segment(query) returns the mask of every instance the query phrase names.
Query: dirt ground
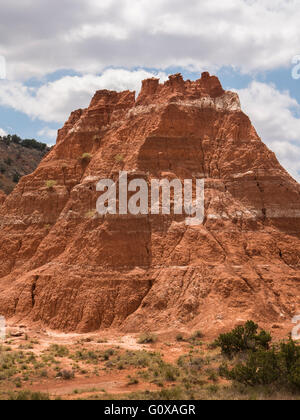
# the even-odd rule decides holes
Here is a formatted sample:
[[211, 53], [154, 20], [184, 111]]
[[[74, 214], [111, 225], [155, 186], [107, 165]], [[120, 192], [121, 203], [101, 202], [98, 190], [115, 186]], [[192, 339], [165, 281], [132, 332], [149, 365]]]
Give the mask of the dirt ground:
[[[197, 377], [197, 386], [203, 387], [203, 398], [208, 399], [240, 399], [230, 388], [231, 384], [218, 376], [218, 369], [223, 360], [219, 349], [211, 349], [212, 337], [207, 337], [196, 331], [175, 332], [165, 331], [146, 335], [150, 342], [146, 344], [141, 343], [145, 338], [138, 334], [123, 334], [117, 331], [104, 331], [85, 334], [65, 333], [24, 326], [8, 326], [6, 340], [2, 343], [0, 355], [0, 395], [3, 400], [27, 392], [46, 395], [51, 399], [105, 399], [114, 398], [119, 399], [142, 398], [143, 393], [169, 392], [170, 399], [176, 399], [176, 391], [179, 383], [194, 382], [195, 376], [186, 377], [184, 365], [179, 363], [187, 357], [195, 363], [202, 362]], [[284, 331], [275, 327], [272, 332], [277, 339]]]

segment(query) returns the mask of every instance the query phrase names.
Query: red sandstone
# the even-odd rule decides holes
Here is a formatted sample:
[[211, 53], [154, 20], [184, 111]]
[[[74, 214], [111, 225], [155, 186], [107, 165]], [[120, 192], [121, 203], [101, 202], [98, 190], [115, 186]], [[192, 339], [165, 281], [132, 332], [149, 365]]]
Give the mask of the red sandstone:
[[[184, 81], [181, 75], [173, 75], [164, 85], [155, 79], [145, 80], [140, 94], [136, 101], [134, 92], [97, 91], [88, 109], [75, 111], [60, 131], [56, 145], [33, 174], [22, 178], [17, 187], [5, 200], [0, 195], [0, 313], [16, 322], [39, 322], [53, 329], [87, 331], [114, 327], [129, 331], [148, 329], [177, 328], [183, 325], [198, 326], [204, 330], [220, 329], [249, 318], [270, 325], [275, 323], [289, 324], [293, 316], [300, 313], [299, 289], [300, 281], [300, 186], [279, 164], [274, 154], [261, 141], [247, 116], [241, 110], [237, 94], [224, 91], [218, 79], [205, 72], [197, 82]], [[189, 178], [205, 177], [206, 185], [205, 223], [201, 226], [187, 226], [179, 216], [96, 216], [93, 211], [97, 201], [96, 182], [102, 178], [115, 178], [121, 169], [148, 180], [164, 177]], [[92, 155], [90, 162], [83, 162], [80, 158], [84, 152]], [[56, 180], [54, 189], [46, 188], [46, 180]]]

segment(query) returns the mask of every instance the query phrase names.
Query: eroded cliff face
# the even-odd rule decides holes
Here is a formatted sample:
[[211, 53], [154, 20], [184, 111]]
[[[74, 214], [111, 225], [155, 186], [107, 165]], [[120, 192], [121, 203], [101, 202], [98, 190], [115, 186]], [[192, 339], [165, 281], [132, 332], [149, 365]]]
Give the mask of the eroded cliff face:
[[0, 191], [0, 206], [3, 204], [6, 198], [6, 194], [1, 190]]
[[[180, 75], [174, 75], [163, 85], [154, 79], [144, 81], [137, 101], [134, 92], [97, 91], [88, 109], [75, 111], [59, 133], [57, 144], [32, 175], [24, 177], [13, 192], [0, 207], [0, 313], [17, 321], [40, 322], [52, 329], [86, 331], [112, 327], [130, 331], [146, 329], [173, 328], [188, 324], [210, 329], [217, 329], [250, 318], [266, 323], [288, 323], [300, 309], [299, 295], [300, 275], [300, 187], [279, 164], [275, 156], [261, 141], [247, 116], [242, 112], [237, 94], [224, 91], [217, 78], [205, 73], [197, 82], [184, 81]], [[185, 179], [205, 178], [205, 221], [201, 226], [186, 226], [184, 217], [171, 215], [125, 216], [102, 216], [95, 214], [97, 197], [96, 184], [102, 178], [117, 179], [120, 170], [127, 171], [131, 179], [142, 177], [150, 183], [152, 178]], [[90, 159], [81, 159], [83, 153], [90, 153]], [[53, 180], [57, 183], [50, 189], [48, 180]]]

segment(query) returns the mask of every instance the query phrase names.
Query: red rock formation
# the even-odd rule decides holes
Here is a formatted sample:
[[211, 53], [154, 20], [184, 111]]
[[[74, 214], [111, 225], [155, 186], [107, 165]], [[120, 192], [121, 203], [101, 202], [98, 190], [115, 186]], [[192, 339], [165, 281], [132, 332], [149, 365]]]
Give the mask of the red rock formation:
[[[38, 321], [52, 328], [64, 330], [92, 331], [101, 328], [117, 327], [126, 330], [173, 328], [188, 324], [208, 329], [218, 329], [242, 319], [252, 318], [262, 323], [290, 323], [292, 316], [299, 312], [300, 257], [300, 187], [279, 164], [275, 156], [261, 141], [247, 116], [241, 111], [238, 95], [223, 90], [217, 78], [205, 73], [196, 82], [184, 81], [180, 75], [172, 76], [164, 85], [155, 79], [145, 80], [136, 102], [134, 92], [97, 91], [88, 109], [75, 111], [59, 133], [57, 144], [32, 175], [24, 177], [0, 209], [1, 220], [0, 235], [0, 312], [16, 321]], [[186, 226], [183, 217], [155, 215], [143, 216], [97, 216], [94, 211], [97, 199], [96, 182], [103, 178], [116, 178], [120, 170], [127, 170], [131, 177], [143, 177], [149, 181], [153, 178], [205, 178], [205, 220], [202, 226]], [[83, 153], [90, 153], [91, 159], [82, 159]], [[49, 180], [55, 180], [55, 186], [49, 189]]]

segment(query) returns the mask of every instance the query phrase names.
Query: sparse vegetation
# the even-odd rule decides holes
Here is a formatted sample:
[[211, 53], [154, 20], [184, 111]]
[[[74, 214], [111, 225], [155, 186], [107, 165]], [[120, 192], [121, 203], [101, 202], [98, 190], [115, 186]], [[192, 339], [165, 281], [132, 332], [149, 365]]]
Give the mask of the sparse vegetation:
[[118, 163], [120, 163], [124, 161], [124, 155], [122, 154], [117, 154], [115, 157], [115, 161]]
[[82, 158], [80, 158], [83, 163], [87, 163], [91, 161], [92, 157], [93, 156], [89, 153], [83, 153], [81, 157]]
[[101, 137], [99, 135], [95, 135], [93, 138], [93, 141], [98, 144], [101, 142]]
[[91, 210], [87, 212], [86, 211], [85, 218], [90, 219], [95, 218], [93, 217], [97, 214], [97, 210], [96, 209], [92, 210]]
[[177, 334], [176, 339], [177, 342], [183, 342], [184, 341], [184, 337], [183, 334]]
[[59, 358], [65, 357], [69, 355], [69, 349], [65, 346], [63, 346], [55, 344], [53, 345], [51, 345], [48, 351], [49, 351], [49, 353], [55, 357], [61, 357]]
[[140, 382], [139, 381], [137, 378], [133, 378], [129, 376], [129, 380], [128, 384], [129, 386], [136, 385]]
[[38, 392], [24, 391], [26, 390], [15, 393], [10, 393], [9, 400], [18, 401], [45, 401], [50, 400], [50, 398], [48, 394]]
[[141, 334], [138, 340], [138, 343], [141, 344], [151, 344], [157, 342], [157, 336], [154, 334], [148, 332], [146, 333]]
[[58, 371], [57, 378], [62, 378], [64, 380], [70, 380], [74, 378], [75, 376], [74, 372], [66, 369], [63, 370], [59, 372]]
[[27, 139], [23, 140], [16, 135], [9, 135], [0, 137], [0, 178], [1, 176], [0, 188], [8, 194], [12, 191], [21, 178], [34, 171], [41, 160], [48, 150], [49, 150], [46, 144], [40, 143], [33, 139]]
[[188, 341], [191, 345], [196, 346], [201, 346], [203, 344], [202, 341], [202, 340], [204, 336], [202, 332], [200, 331], [196, 331], [189, 337]]
[[20, 174], [16, 173], [13, 175], [13, 181], [14, 183], [18, 183], [21, 177]]
[[202, 339], [204, 336], [202, 332], [198, 330], [199, 331], [195, 331], [190, 338], [190, 340], [193, 340]]
[[[163, 343], [155, 345], [164, 352], [141, 350], [127, 350], [117, 346], [109, 348], [103, 341], [99, 345], [96, 337], [92, 336], [76, 341], [72, 345], [52, 344], [47, 348], [33, 353], [31, 348], [40, 344], [36, 337], [25, 336], [7, 339], [6, 346], [0, 347], [0, 399], [27, 400], [51, 399], [52, 394], [35, 392], [43, 383], [45, 391], [49, 389], [47, 384], [56, 378], [65, 381], [73, 380], [74, 388], [63, 398], [94, 399], [162, 399], [166, 400], [181, 399], [252, 399], [296, 399], [300, 397], [300, 347], [291, 340], [272, 344], [265, 337], [269, 337], [267, 333], [263, 334], [256, 324], [249, 322], [238, 330], [221, 335], [214, 344], [191, 345], [191, 339], [197, 343], [203, 335], [198, 331], [194, 332], [190, 338], [184, 339], [183, 334], [177, 334], [176, 341], [170, 342], [170, 347], [179, 342], [176, 347], [182, 352], [178, 358], [168, 358], [171, 354]], [[128, 386], [128, 393], [111, 396], [103, 390], [92, 387], [96, 380], [101, 382], [103, 376], [119, 378]], [[84, 389], [79, 388], [82, 377], [86, 379], [91, 378], [91, 387]], [[130, 392], [131, 387], [138, 386], [145, 391], [150, 385], [157, 391]], [[147, 333], [147, 339], [142, 342], [153, 342], [151, 333]], [[251, 346], [246, 339], [240, 342], [240, 338], [251, 337]], [[238, 350], [236, 345], [238, 336]], [[223, 351], [224, 342], [226, 351]]]
[[57, 181], [53, 180], [47, 180], [45, 183], [46, 188], [49, 190], [53, 190], [56, 185], [57, 185]]

